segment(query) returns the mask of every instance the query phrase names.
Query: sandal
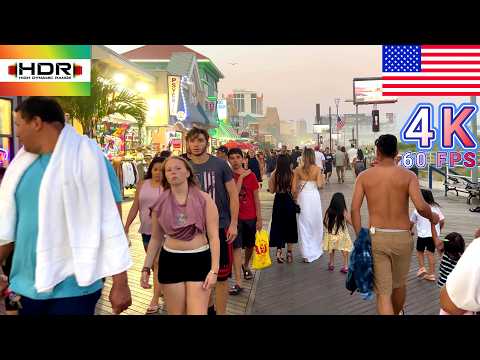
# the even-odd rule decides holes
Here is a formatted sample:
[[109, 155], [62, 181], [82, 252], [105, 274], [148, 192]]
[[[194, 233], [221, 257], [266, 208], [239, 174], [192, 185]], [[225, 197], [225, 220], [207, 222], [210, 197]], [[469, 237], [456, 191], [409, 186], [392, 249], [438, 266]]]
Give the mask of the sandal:
[[417, 272], [417, 277], [421, 277], [427, 273], [426, 269], [424, 268], [426, 267], [421, 267]]
[[478, 206], [474, 208], [470, 208], [469, 211], [472, 212], [478, 212], [476, 213], [480, 212], [480, 206]]
[[242, 264], [242, 269], [244, 276], [245, 280], [251, 280], [253, 277], [253, 275], [250, 269], [246, 270], [245, 269], [245, 268]]
[[293, 261], [293, 256], [292, 251], [288, 251], [287, 254], [287, 263], [292, 263]]
[[282, 251], [281, 250], [277, 250], [276, 258], [278, 263], [284, 263], [285, 261], [283, 257], [280, 255], [282, 255]]
[[156, 314], [158, 313], [160, 309], [160, 305], [156, 304], [158, 305], [149, 305], [148, 309], [147, 307], [146, 315], [151, 315]]
[[342, 267], [340, 271], [342, 273], [347, 274], [348, 272], [348, 267]]
[[433, 283], [436, 279], [435, 275], [433, 274], [430, 274], [426, 275], [422, 278], [429, 281], [433, 281]]
[[237, 295], [244, 289], [239, 286], [239, 285], [235, 285], [229, 290], [229, 294], [232, 295]]
[[334, 271], [334, 266], [332, 265], [328, 265], [328, 271]]

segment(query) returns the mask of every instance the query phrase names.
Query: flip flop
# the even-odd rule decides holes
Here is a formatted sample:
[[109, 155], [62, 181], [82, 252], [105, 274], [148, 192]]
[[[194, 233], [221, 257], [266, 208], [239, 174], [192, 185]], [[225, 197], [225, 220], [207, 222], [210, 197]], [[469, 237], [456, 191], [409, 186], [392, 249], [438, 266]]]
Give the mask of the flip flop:
[[160, 309], [160, 305], [151, 305], [147, 308], [146, 315], [150, 315], [158, 313]]
[[235, 285], [229, 290], [229, 294], [232, 295], [237, 295], [244, 289], [239, 286], [239, 285]]
[[427, 273], [426, 269], [423, 267], [422, 267], [418, 270], [417, 275], [417, 277], [421, 277]]
[[425, 275], [423, 278], [423, 279], [434, 282], [435, 280], [436, 282], [436, 278], [434, 274], [428, 274], [430, 275]]

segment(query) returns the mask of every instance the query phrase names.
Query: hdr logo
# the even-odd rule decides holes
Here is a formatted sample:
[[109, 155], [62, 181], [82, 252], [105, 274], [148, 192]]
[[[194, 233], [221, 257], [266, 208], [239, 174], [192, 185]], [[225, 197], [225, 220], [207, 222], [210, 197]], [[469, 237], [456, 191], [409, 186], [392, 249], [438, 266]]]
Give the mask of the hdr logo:
[[91, 68], [92, 46], [88, 45], [0, 45], [0, 96], [91, 96]]
[[91, 66], [90, 59], [4, 59], [0, 59], [0, 87], [2, 82], [11, 83], [71, 83], [90, 82], [90, 78]]
[[82, 66], [71, 62], [67, 62], [63, 61], [59, 62], [53, 61], [22, 61], [8, 66], [8, 74], [22, 80], [72, 80], [77, 76], [81, 76], [83, 72]]

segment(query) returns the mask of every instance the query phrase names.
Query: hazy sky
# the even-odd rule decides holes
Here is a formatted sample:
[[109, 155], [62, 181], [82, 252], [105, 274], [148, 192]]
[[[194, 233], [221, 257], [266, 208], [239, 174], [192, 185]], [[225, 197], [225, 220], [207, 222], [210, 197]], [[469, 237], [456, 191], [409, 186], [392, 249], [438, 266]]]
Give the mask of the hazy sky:
[[[281, 45], [270, 46], [262, 45], [185, 45], [210, 58], [226, 77], [219, 82], [219, 93], [229, 94], [234, 89], [253, 90], [264, 94], [264, 110], [269, 106], [277, 106], [281, 120], [293, 120], [304, 119], [312, 124], [315, 116], [315, 104], [320, 102], [322, 115], [328, 114], [328, 106], [332, 106], [332, 113], [336, 113], [334, 98], [352, 99], [352, 78], [357, 77], [381, 76], [381, 45], [317, 45], [313, 46]], [[398, 104], [378, 105], [383, 120], [385, 112], [395, 112], [398, 120], [402, 125], [419, 101], [429, 101], [435, 105], [442, 101], [448, 101], [459, 104], [465, 101], [466, 97], [438, 98], [400, 97]], [[115, 51], [121, 53], [142, 45], [106, 45]], [[355, 113], [354, 105], [342, 101], [339, 107], [339, 113]], [[371, 113], [372, 105], [359, 107], [359, 112]], [[239, 63], [234, 66], [228, 63]]]

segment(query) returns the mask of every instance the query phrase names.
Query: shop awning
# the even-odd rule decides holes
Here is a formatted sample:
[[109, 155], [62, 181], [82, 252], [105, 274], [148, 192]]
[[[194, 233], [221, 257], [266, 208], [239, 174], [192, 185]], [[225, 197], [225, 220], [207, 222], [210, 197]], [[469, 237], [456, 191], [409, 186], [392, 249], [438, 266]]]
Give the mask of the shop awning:
[[111, 115], [107, 116], [102, 119], [103, 122], [108, 122], [120, 124], [127, 124], [131, 125], [137, 123], [137, 121], [133, 116], [126, 114], [127, 115], [123, 115], [116, 113]]
[[221, 140], [234, 140], [239, 139], [239, 137], [231, 125], [220, 121], [217, 128], [215, 129], [211, 129], [209, 132], [212, 137]]

